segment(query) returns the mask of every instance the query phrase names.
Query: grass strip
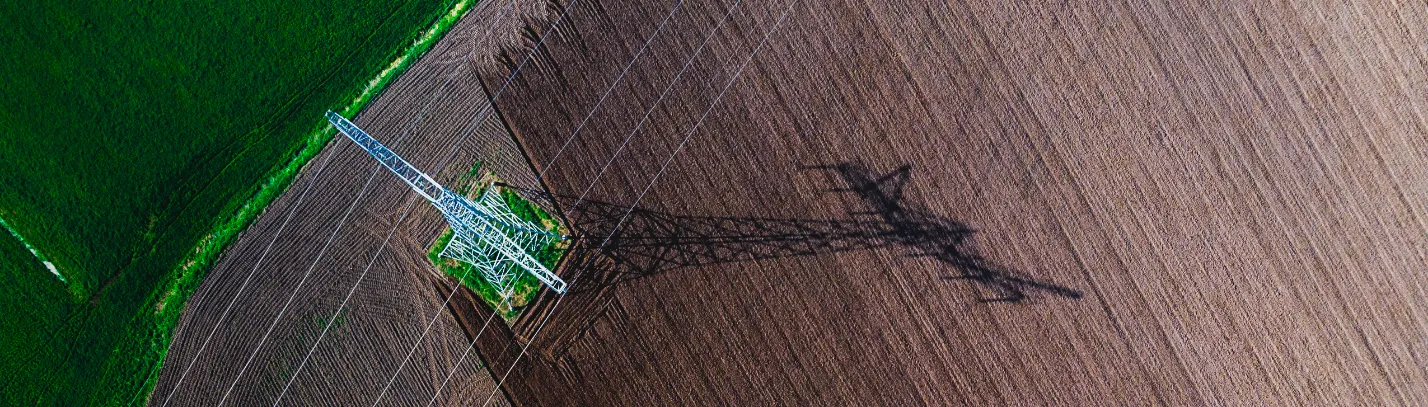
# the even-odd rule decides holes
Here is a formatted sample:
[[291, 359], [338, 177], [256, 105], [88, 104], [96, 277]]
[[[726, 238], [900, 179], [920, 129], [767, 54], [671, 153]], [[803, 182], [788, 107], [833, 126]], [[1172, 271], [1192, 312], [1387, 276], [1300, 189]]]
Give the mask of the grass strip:
[[[209, 268], [214, 264], [226, 248], [294, 182], [304, 166], [311, 162], [334, 137], [336, 130], [325, 122], [310, 132], [302, 149], [284, 166], [271, 175], [259, 190], [235, 214], [219, 224], [198, 243], [173, 274], [177, 276], [156, 302], [155, 334], [150, 342], [152, 352], [156, 353], [160, 361], [165, 358], [182, 306], [194, 292]], [[340, 111], [346, 116], [353, 117], [392, 82], [434, 46], [436, 42], [458, 22], [476, 0], [459, 0], [453, 7], [407, 47], [404, 52], [368, 83], [361, 93]], [[150, 394], [155, 386], [162, 363], [154, 363], [138, 394]], [[139, 400], [137, 394], [131, 404]]]

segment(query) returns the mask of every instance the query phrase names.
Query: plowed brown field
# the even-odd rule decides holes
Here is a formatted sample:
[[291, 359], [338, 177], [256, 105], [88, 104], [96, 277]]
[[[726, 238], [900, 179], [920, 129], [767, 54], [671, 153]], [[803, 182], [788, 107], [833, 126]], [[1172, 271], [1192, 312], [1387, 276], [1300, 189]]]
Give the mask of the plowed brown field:
[[[1428, 104], [1428, 11], [1421, 5], [1328, 5], [1249, 2], [1195, 4], [858, 1], [802, 2], [639, 205], [650, 210], [683, 215], [794, 219], [847, 219], [870, 209], [868, 199], [828, 189], [850, 186], [831, 169], [810, 167], [856, 161], [881, 174], [910, 164], [901, 202], [929, 216], [974, 227], [965, 250], [1020, 276], [1078, 291], [1080, 299], [1032, 287], [1021, 302], [980, 302], [998, 295], [996, 285], [963, 278], [968, 266], [899, 246], [682, 267], [604, 287], [568, 294], [543, 331], [503, 385], [519, 405], [816, 404], [951, 405], [1428, 404], [1428, 347], [1425, 280]], [[594, 182], [592, 197], [618, 204], [631, 204], [787, 3], [777, 0], [745, 0], [663, 102], [655, 100], [733, 1], [688, 2], [569, 148], [560, 147], [673, 2], [585, 0], [576, 6], [569, 24], [497, 104], [538, 168], [551, 165], [547, 181], [556, 194], [578, 196]], [[500, 378], [540, 324], [529, 316], [517, 328], [520, 340], [483, 338], [479, 348]], [[642, 115], [653, 106], [650, 120], [596, 180]]]
[[[1428, 10], [1419, 5], [1172, 4], [867, 1], [802, 1], [703, 122], [697, 120], [778, 18], [787, 0], [687, 2], [567, 148], [563, 145], [675, 2], [581, 0], [495, 105], [546, 182], [591, 248], [637, 198], [639, 208], [600, 260], [627, 265], [621, 275], [571, 262], [559, 272], [575, 286], [564, 298], [548, 294], [514, 326], [479, 330], [488, 315], [464, 294], [443, 310], [445, 287], [420, 258], [442, 219], [419, 201], [355, 292], [342, 325], [322, 341], [283, 404], [363, 405], [372, 403], [431, 317], [437, 321], [383, 401], [425, 404], [453, 365], [458, 371], [436, 402], [451, 405], [481, 404], [500, 382], [494, 401], [525, 405], [1199, 405], [1428, 404], [1426, 281], [1428, 130]], [[230, 405], [269, 404], [281, 391], [326, 318], [354, 284], [413, 194], [388, 174], [379, 174], [323, 257], [316, 258], [376, 164], [349, 143], [338, 140], [227, 254], [190, 303], [150, 405], [177, 389], [176, 404], [214, 405], [231, 385]], [[383, 140], [393, 140], [441, 83], [444, 63], [491, 52], [472, 45], [482, 29], [511, 34], [502, 44], [527, 46], [565, 3], [520, 2], [526, 31], [488, 24], [497, 1], [470, 16], [356, 121]], [[436, 166], [486, 99], [484, 89], [498, 88], [524, 51], [519, 46], [461, 73], [452, 99], [440, 103], [395, 149], [421, 168]], [[501, 121], [484, 122], [453, 163], [487, 160], [520, 173]], [[233, 381], [315, 258], [317, 266], [237, 385]], [[733, 11], [683, 75], [678, 72], [731, 6]], [[454, 365], [476, 331], [478, 356]], [[663, 173], [659, 169], [695, 125], [693, 136]], [[182, 373], [216, 325], [217, 330], [187, 376]], [[256, 263], [258, 272], [243, 296], [235, 295]], [[264, 247], [279, 227], [287, 229], [266, 256]], [[464, 168], [451, 163], [438, 174], [444, 181]], [[294, 201], [312, 180], [319, 180], [300, 206]], [[596, 203], [572, 205], [587, 189]]]

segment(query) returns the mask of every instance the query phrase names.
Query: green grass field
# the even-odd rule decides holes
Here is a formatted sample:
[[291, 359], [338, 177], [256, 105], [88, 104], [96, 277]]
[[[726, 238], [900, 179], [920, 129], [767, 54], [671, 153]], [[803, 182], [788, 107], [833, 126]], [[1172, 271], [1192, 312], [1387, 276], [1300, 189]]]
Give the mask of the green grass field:
[[0, 405], [142, 405], [151, 388], [181, 306], [221, 249], [290, 182], [297, 169], [332, 136], [321, 113], [330, 108], [351, 115], [376, 91], [370, 82], [384, 72], [394, 75], [406, 65], [392, 62], [424, 51], [430, 42], [415, 44], [432, 27], [449, 27], [468, 3], [455, 0], [333, 1], [296, 0], [98, 1], [0, 2], [0, 185], [0, 218], [56, 267], [63, 282], [10, 233], [0, 233], [0, 346]]

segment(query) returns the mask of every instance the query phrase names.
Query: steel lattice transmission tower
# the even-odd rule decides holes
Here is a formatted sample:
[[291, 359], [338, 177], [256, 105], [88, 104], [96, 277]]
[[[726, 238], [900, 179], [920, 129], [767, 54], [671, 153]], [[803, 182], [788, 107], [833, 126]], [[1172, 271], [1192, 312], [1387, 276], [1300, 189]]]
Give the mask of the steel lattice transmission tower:
[[441, 212], [453, 230], [453, 238], [439, 255], [470, 264], [482, 273], [484, 279], [506, 298], [510, 296], [518, 273], [529, 273], [558, 293], [564, 293], [568, 285], [530, 254], [566, 237], [548, 232], [531, 222], [518, 218], [491, 187], [474, 201], [441, 186], [426, 174], [420, 171], [345, 118], [329, 110], [325, 116], [338, 129], [394, 173]]

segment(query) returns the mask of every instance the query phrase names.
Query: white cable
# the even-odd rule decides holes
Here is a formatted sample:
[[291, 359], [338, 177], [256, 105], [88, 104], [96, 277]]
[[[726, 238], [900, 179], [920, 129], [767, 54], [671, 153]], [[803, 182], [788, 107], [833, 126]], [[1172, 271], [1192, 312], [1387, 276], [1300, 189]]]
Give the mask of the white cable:
[[736, 0], [710, 33], [701, 43], [691, 57], [686, 61], [677, 74], [666, 87], [648, 110], [644, 114], [613, 154], [611, 159], [602, 167], [590, 184], [580, 195], [577, 200], [571, 207], [573, 209], [581, 203], [590, 191], [595, 187], [599, 180], [633, 138], [642, 128], [651, 116], [654, 109], [667, 97], [669, 93], [708, 44], [714, 34], [730, 17], [735, 9], [741, 4], [743, 0]]
[[[537, 48], [533, 47], [531, 51], [523, 61], [506, 79], [501, 87], [491, 98], [492, 103], [483, 108], [454, 144], [450, 154], [438, 164], [436, 168], [442, 168], [453, 158], [459, 150], [457, 148], [475, 128], [479, 126], [494, 109], [494, 100], [504, 93], [520, 70], [533, 58]], [[385, 239], [374, 256], [351, 288], [341, 304], [335, 312], [316, 341], [305, 356], [303, 362], [285, 387], [285, 389], [290, 386], [313, 353], [320, 344], [325, 335], [330, 329], [332, 324], [348, 302], [388, 243]], [[388, 240], [397, 227], [409, 215], [411, 208], [410, 201], [403, 213], [388, 234]], [[543, 34], [542, 39], [546, 38]]]
[[[716, 98], [701, 116], [699, 120], [687, 131], [681, 142], [640, 194], [635, 201], [612, 229], [611, 233], [603, 241], [597, 251], [603, 248], [617, 232], [619, 228], [662, 175], [678, 154], [685, 146], [715, 107], [741, 75], [748, 65], [787, 18], [789, 13], [799, 0], [792, 0], [778, 20], [747, 58], [736, 71], [733, 77], [729, 80]], [[529, 346], [537, 340], [545, 325], [558, 308], [564, 296], [557, 298], [551, 309], [545, 315], [530, 339], [523, 345], [521, 351], [502, 376], [491, 393], [483, 403], [483, 407], [491, 401], [509, 375], [528, 351]], [[583, 268], [572, 279], [573, 286], [585, 269]]]
[[682, 6], [684, 0], [678, 0], [651, 36], [645, 42], [630, 61], [624, 67], [603, 93], [594, 106], [576, 127], [572, 133], [536, 176], [543, 180], [546, 173], [563, 152], [573, 141], [589, 121], [634, 64], [647, 49], [652, 39], [659, 34], [670, 20]]
[[[398, 376], [437, 321], [442, 314], [438, 310], [446, 307], [461, 286], [457, 285], [451, 291], [444, 300], [442, 306], [433, 313], [433, 317], [426, 326], [382, 390], [377, 398], [373, 403], [374, 407], [381, 400], [394, 383]], [[566, 6], [533, 46], [525, 59], [517, 66], [509, 76], [507, 81], [500, 90], [502, 93], [510, 82], [509, 78], [514, 78], [532, 58], [550, 34], [554, 33], [559, 25], [578, 0], [572, 0]], [[492, 319], [488, 318], [481, 330], [483, 332]], [[492, 97], [491, 101], [493, 105], [498, 94]], [[289, 383], [289, 386], [296, 377], [295, 373]], [[470, 269], [465, 271], [469, 275]], [[304, 360], [306, 363], [307, 356]], [[480, 334], [478, 330], [478, 338]]]
[[[242, 295], [252, 278], [263, 263], [275, 242], [285, 229], [288, 223], [296, 213], [310, 191], [320, 178], [332, 157], [339, 154], [335, 151], [325, 157], [310, 180], [296, 201], [285, 216], [284, 220], [248, 274], [235, 295], [220, 315], [219, 319], [205, 339], [191, 361], [182, 372], [178, 381], [166, 397], [163, 406], [167, 406], [174, 394], [176, 394], [187, 375], [199, 359], [218, 329], [223, 326], [223, 321], [227, 318], [237, 301]], [[415, 124], [415, 120], [407, 125], [407, 130]], [[433, 100], [439, 94], [434, 93]], [[174, 334], [176, 339], [179, 334]]]
[[[682, 6], [684, 0], [678, 0], [675, 4], [665, 18], [657, 27], [655, 31], [645, 40], [641, 48], [626, 66], [622, 70], [602, 95], [600, 101], [594, 106], [581, 123], [577, 127], [566, 141], [565, 146], [568, 146], [574, 138], [598, 109], [609, 94], [622, 79], [631, 67], [640, 57], [648, 47], [651, 42], [653, 41]], [[450, 379], [459, 368], [483, 333], [495, 314], [493, 313], [488, 317], [481, 330], [472, 338], [471, 342], [445, 377], [430, 401], [427, 405], [431, 405], [439, 396]], [[714, 31], [710, 32], [709, 36], [706, 37], [705, 42], [717, 32], [718, 26], [716, 26]], [[689, 58], [691, 63], [698, 55], [699, 50]], [[658, 106], [658, 101], [650, 107], [651, 111]], [[679, 76], [676, 76], [670, 86], [679, 80]], [[549, 169], [552, 165], [548, 163], [545, 169]], [[734, 10], [732, 6], [726, 16]], [[538, 175], [538, 178], [543, 177], [543, 173]], [[637, 126], [635, 131], [639, 131]], [[630, 141], [627, 137], [626, 142]], [[686, 69], [689, 63], [686, 63]], [[613, 161], [615, 157], [610, 158]], [[565, 148], [562, 145], [562, 150]], [[560, 154], [557, 151], [557, 156]]]
[[[432, 98], [428, 100], [427, 106], [424, 107], [418, 114], [408, 125], [406, 131], [404, 131], [397, 141], [397, 143], [400, 143], [401, 139], [410, 133], [411, 128], [422, 118], [431, 105], [437, 98], [449, 83], [457, 76], [454, 71], [453, 74], [448, 77], [445, 83], [437, 90], [439, 91], [433, 93]], [[223, 404], [223, 400], [226, 400], [227, 394], [230, 393], [233, 388], [236, 384], [238, 380], [240, 380], [243, 374], [243, 370], [240, 370], [239, 376], [235, 378], [233, 385], [230, 385], [229, 391], [225, 393], [224, 399], [220, 401], [219, 405]], [[250, 355], [249, 361], [251, 362], [253, 355], [256, 355], [261, 348], [262, 341], [260, 341], [259, 347], [255, 349], [252, 355]], [[374, 170], [369, 178], [369, 183], [372, 178], [379, 172], [381, 168], [379, 167]], [[259, 264], [255, 264], [253, 271], [250, 271], [249, 279], [253, 273], [261, 264], [261, 258]], [[504, 17], [505, 13], [503, 12], [496, 17], [495, 21], [499, 21]], [[174, 393], [176, 393], [179, 387], [176, 385], [174, 390], [170, 392], [170, 399]], [[201, 354], [195, 356], [194, 362], [191, 362], [190, 367], [200, 358]], [[340, 230], [345, 222], [345, 216], [344, 220], [338, 224], [338, 230]], [[274, 235], [273, 241], [275, 241], [280, 236], [281, 231]], [[298, 205], [294, 205], [292, 212], [289, 213], [289, 218], [296, 210]], [[365, 184], [363, 190], [358, 194], [359, 198], [365, 191], [367, 186]], [[240, 291], [235, 297], [234, 301], [236, 302], [237, 298], [241, 296], [242, 292], [240, 288]], [[221, 324], [221, 319], [219, 324], [215, 325], [215, 332]], [[508, 5], [514, 6], [515, 2], [512, 0]], [[314, 177], [312, 182], [315, 183], [318, 178]], [[465, 64], [456, 66], [458, 69]], [[335, 236], [337, 232], [335, 230], [332, 236]], [[282, 314], [280, 312], [278, 320], [280, 319]], [[271, 241], [268, 246], [272, 246], [272, 242]], [[357, 202], [354, 198], [354, 206], [356, 202]], [[211, 333], [209, 338], [210, 340], [212, 335]], [[332, 155], [336, 155], [335, 151]], [[330, 155], [328, 159], [329, 161], [331, 156]], [[305, 281], [306, 276], [305, 274], [304, 279]], [[488, 38], [490, 32], [488, 32]], [[300, 282], [299, 289], [301, 286]], [[309, 187], [312, 185], [310, 183]], [[328, 238], [331, 239], [332, 237]], [[246, 363], [245, 368], [246, 370]], [[167, 404], [167, 398], [166, 401]]]
[[375, 171], [364, 184], [356, 199], [350, 204], [340, 221], [337, 229], [331, 234], [315, 257], [313, 263], [309, 266], [300, 279], [296, 288], [284, 304], [259, 341], [257, 346], [240, 369], [234, 381], [225, 392], [218, 405], [220, 407], [225, 403], [227, 398], [236, 387], [236, 385], [261, 349], [269, 336], [300, 291], [305, 282], [311, 274], [331, 244], [335, 240], [346, 221], [358, 205], [360, 198], [364, 195], [371, 183], [376, 177]]

